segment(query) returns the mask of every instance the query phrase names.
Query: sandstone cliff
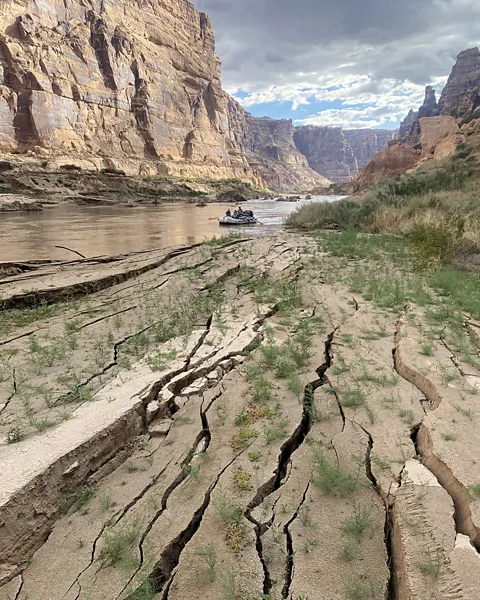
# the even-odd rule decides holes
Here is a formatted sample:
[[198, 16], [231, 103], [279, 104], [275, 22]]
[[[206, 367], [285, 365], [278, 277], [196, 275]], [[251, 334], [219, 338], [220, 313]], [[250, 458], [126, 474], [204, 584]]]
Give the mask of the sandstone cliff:
[[268, 187], [280, 191], [311, 189], [315, 187], [327, 187], [331, 184], [330, 177], [328, 179], [316, 169], [311, 168], [306, 158], [296, 146], [294, 140], [294, 128], [291, 120], [275, 120], [267, 117], [261, 118], [254, 117], [247, 112], [233, 98], [229, 98], [228, 109], [230, 128], [230, 154], [246, 157], [249, 167], [267, 182]]
[[4, 2], [0, 8], [0, 146], [2, 150], [48, 149], [53, 154], [88, 157], [105, 167], [114, 162], [126, 170], [181, 174], [185, 160], [190, 161], [188, 174], [232, 173], [244, 174], [245, 160], [232, 161], [227, 150], [228, 126], [225, 96], [221, 87], [219, 60], [216, 56], [213, 33], [208, 16], [197, 12], [189, 0], [138, 0], [109, 3], [98, 0], [49, 0], [39, 3], [34, 0], [20, 0], [16, 2]]
[[306, 156], [309, 164], [314, 170], [324, 175], [336, 183], [350, 180], [358, 173], [358, 164], [352, 148], [345, 137], [341, 128], [306, 126], [296, 128], [294, 135], [295, 144], [302, 154]]
[[456, 64], [454, 66], [452, 72], [442, 93], [439, 103], [439, 112], [443, 115], [450, 115], [456, 118], [463, 118], [480, 106], [480, 51], [478, 47], [462, 51], [458, 56]]
[[401, 144], [398, 148], [389, 147], [387, 151], [376, 155], [355, 181], [356, 190], [362, 189], [370, 184], [395, 174], [404, 172], [415, 167], [419, 168], [432, 159], [445, 159], [455, 154], [458, 144], [464, 140], [464, 135], [476, 135], [476, 127], [460, 130], [461, 120], [471, 115], [480, 105], [480, 49], [475, 48], [460, 52], [437, 105], [435, 92], [431, 86], [427, 86], [423, 105], [416, 111], [411, 110], [400, 126], [399, 139]]
[[351, 147], [356, 158], [358, 170], [362, 170], [366, 166], [373, 156], [387, 147], [388, 143], [396, 138], [398, 132], [395, 130], [384, 130], [360, 129], [358, 130], [344, 130], [344, 135]]
[[385, 148], [388, 142], [394, 138], [396, 132], [387, 130], [344, 130], [340, 128], [308, 126], [296, 128], [294, 138], [296, 146], [307, 158], [309, 165], [315, 170], [335, 182], [351, 181], [376, 153]]
[[120, 0], [116, 2], [72, 0], [19, 0], [0, 3], [0, 152], [32, 152], [54, 163], [71, 162], [92, 168], [115, 167], [135, 175], [167, 175], [224, 178], [235, 177], [284, 189], [306, 188], [330, 183], [309, 168], [306, 159], [294, 148], [292, 123], [257, 121], [243, 110], [230, 110], [232, 102], [221, 86], [220, 62], [215, 53], [215, 41], [208, 16], [195, 10], [191, 0]]

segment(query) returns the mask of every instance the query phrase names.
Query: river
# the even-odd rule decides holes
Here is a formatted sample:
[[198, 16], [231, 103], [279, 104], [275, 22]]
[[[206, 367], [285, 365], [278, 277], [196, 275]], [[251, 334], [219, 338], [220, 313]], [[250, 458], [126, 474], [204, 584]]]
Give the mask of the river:
[[243, 209], [252, 209], [263, 225], [253, 226], [220, 227], [217, 221], [210, 218], [223, 215], [228, 208], [233, 209], [233, 205], [210, 204], [205, 207], [198, 207], [193, 204], [181, 203], [168, 203], [135, 207], [117, 206], [88, 207], [72, 205], [61, 205], [47, 208], [41, 212], [0, 213], [0, 262], [40, 259], [72, 259], [75, 255], [65, 250], [55, 248], [55, 246], [66, 246], [88, 257], [124, 253], [198, 242], [231, 232], [252, 235], [266, 235], [275, 233], [284, 228], [284, 218], [299, 207], [311, 201], [336, 200], [333, 196], [317, 196], [308, 201], [303, 200], [297, 203], [278, 202], [270, 200], [255, 200], [244, 204]]

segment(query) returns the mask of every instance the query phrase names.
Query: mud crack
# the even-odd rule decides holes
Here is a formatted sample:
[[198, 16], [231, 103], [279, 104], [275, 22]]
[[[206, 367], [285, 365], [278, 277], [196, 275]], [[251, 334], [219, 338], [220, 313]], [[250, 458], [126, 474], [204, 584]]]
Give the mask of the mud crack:
[[422, 424], [413, 430], [412, 435], [418, 455], [425, 467], [429, 469], [452, 499], [454, 506], [454, 517], [457, 534], [459, 533], [469, 537], [472, 544], [480, 554], [480, 530], [473, 521], [471, 509], [471, 501], [469, 493], [465, 486], [456, 478], [450, 467], [435, 454], [433, 448], [433, 444], [429, 430], [425, 425]]
[[294, 556], [293, 541], [290, 529], [290, 527], [298, 517], [299, 513], [305, 502], [310, 485], [310, 481], [306, 487], [302, 496], [302, 500], [298, 506], [296, 511], [290, 520], [285, 525], [283, 530], [286, 536], [287, 554], [287, 561], [285, 575], [285, 581], [282, 593], [282, 599], [288, 599], [294, 574]]
[[[222, 476], [238, 457], [240, 455], [236, 455], [219, 473], [205, 493], [203, 502], [193, 515], [191, 520], [187, 527], [166, 546], [163, 551], [158, 562], [156, 563], [147, 579], [147, 584], [149, 588], [158, 594], [162, 592], [168, 581], [169, 581], [174, 570], [179, 565], [180, 557], [186, 546], [198, 531], [204, 515], [211, 502], [211, 496], [218, 484]], [[140, 586], [137, 590], [128, 596], [125, 600], [136, 600], [144, 587]]]
[[[273, 475], [266, 483], [259, 487], [256, 494], [245, 510], [244, 517], [255, 525], [256, 547], [259, 558], [264, 570], [264, 594], [268, 595], [271, 591], [272, 581], [263, 553], [262, 537], [273, 522], [273, 518], [267, 523], [260, 523], [252, 516], [252, 512], [265, 501], [265, 499], [278, 490], [285, 482], [292, 456], [304, 442], [312, 427], [312, 413], [315, 390], [326, 384], [326, 373], [332, 363], [331, 348], [334, 335], [336, 330], [329, 334], [325, 343], [324, 356], [324, 363], [315, 370], [319, 378], [305, 385], [304, 391], [302, 419], [293, 433], [281, 448], [276, 469]], [[287, 596], [281, 596], [287, 599], [291, 581], [287, 584], [287, 574], [284, 590], [287, 589]], [[287, 561], [286, 570], [290, 568], [288, 562], [294, 558], [287, 555]], [[291, 549], [293, 553], [293, 543], [290, 536]], [[292, 577], [293, 562], [289, 573]], [[288, 534], [284, 528], [288, 544]], [[306, 496], [308, 485], [304, 495]]]

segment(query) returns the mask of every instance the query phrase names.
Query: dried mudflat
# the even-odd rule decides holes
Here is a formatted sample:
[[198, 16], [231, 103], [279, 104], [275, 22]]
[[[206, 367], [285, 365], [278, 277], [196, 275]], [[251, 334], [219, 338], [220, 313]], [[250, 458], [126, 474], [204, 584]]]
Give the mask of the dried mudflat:
[[[478, 600], [480, 586], [479, 323], [464, 313], [453, 323], [440, 298], [400, 306], [363, 298], [350, 283], [359, 275], [359, 262], [327, 255], [316, 238], [290, 235], [257, 240], [235, 239], [162, 251], [59, 263], [17, 265], [0, 285], [0, 600], [278, 599], [345, 600]], [[387, 255], [374, 266], [376, 274], [389, 265]]]

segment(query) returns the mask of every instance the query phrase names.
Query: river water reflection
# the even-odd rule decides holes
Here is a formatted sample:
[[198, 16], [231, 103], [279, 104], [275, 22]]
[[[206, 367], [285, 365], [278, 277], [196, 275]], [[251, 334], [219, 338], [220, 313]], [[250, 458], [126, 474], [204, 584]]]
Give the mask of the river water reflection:
[[42, 212], [0, 213], [0, 262], [34, 259], [71, 259], [75, 256], [67, 251], [58, 249], [54, 246], [65, 246], [81, 253], [88, 257], [117, 254], [198, 242], [231, 232], [253, 235], [268, 235], [282, 230], [285, 216], [305, 203], [322, 200], [333, 201], [336, 197], [325, 197], [317, 196], [308, 201], [304, 200], [297, 203], [276, 202], [271, 200], [251, 201], [242, 205], [244, 209], [251, 209], [264, 225], [245, 227], [220, 227], [216, 221], [209, 218], [223, 215], [228, 208], [233, 209], [232, 205], [213, 204], [202, 207], [184, 203], [169, 203], [134, 207], [120, 206], [84, 207], [73, 205], [63, 205], [47, 208]]

